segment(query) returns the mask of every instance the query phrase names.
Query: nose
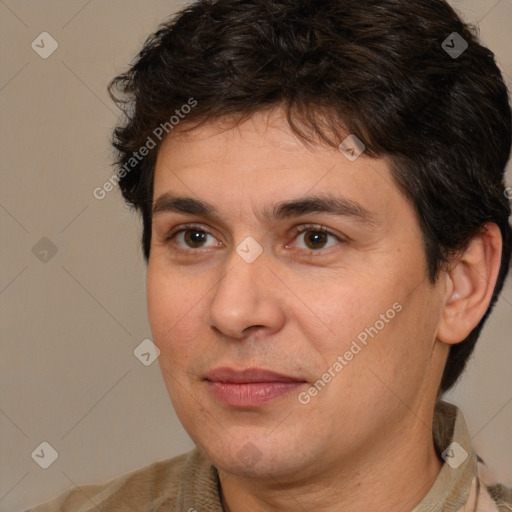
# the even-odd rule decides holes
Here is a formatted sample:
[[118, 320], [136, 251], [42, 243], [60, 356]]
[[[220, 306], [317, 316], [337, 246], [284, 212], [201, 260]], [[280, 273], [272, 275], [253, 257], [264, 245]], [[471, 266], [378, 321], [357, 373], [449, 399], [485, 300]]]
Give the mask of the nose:
[[280, 294], [285, 293], [285, 288], [268, 265], [269, 261], [264, 252], [254, 261], [248, 262], [234, 250], [225, 265], [226, 271], [215, 288], [207, 312], [209, 325], [219, 331], [227, 337], [242, 340], [248, 333], [256, 330], [260, 331], [277, 332], [284, 323], [283, 298]]

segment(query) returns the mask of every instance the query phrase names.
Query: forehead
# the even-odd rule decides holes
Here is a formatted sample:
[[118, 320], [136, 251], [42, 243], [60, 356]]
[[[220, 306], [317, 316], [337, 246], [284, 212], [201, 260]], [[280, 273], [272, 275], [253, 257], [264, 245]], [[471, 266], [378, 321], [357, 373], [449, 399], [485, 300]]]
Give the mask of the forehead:
[[268, 220], [272, 216], [284, 217], [287, 210], [299, 213], [298, 201], [302, 197], [305, 210], [311, 207], [307, 200], [322, 197], [330, 201], [332, 207], [360, 212], [369, 221], [388, 215], [405, 201], [391, 178], [389, 161], [385, 158], [371, 158], [363, 153], [354, 160], [348, 158], [337, 148], [321, 145], [307, 146], [294, 134], [281, 111], [270, 113], [258, 113], [237, 126], [229, 125], [222, 119], [203, 125], [188, 132], [175, 131], [164, 140], [159, 150], [156, 164], [154, 186], [154, 211], [164, 210], [163, 203], [170, 205], [170, 199], [178, 197], [195, 198], [195, 208], [209, 209], [209, 214], [219, 211], [238, 211], [242, 208], [258, 205], [262, 220]]

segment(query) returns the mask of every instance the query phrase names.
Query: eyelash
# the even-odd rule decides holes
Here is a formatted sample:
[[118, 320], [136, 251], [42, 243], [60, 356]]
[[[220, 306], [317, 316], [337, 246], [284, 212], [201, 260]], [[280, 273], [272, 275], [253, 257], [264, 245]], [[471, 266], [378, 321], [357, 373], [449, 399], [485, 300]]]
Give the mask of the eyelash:
[[[322, 233], [325, 234], [330, 235], [336, 239], [341, 243], [346, 243], [348, 239], [344, 239], [333, 232], [324, 226], [310, 224], [298, 226], [293, 229], [294, 238], [298, 237], [301, 234], [309, 231]], [[198, 224], [185, 224], [178, 229], [171, 231], [166, 237], [164, 241], [165, 244], [169, 244], [177, 235], [183, 232], [196, 230], [209, 235], [212, 234], [202, 226]], [[194, 249], [192, 248], [184, 249], [177, 245], [176, 246], [175, 251], [183, 253], [198, 252], [202, 248]], [[313, 250], [308, 251], [304, 249], [301, 251], [306, 251], [306, 254], [312, 255], [316, 253], [321, 253], [323, 249]], [[327, 251], [332, 248], [328, 248], [324, 250]]]

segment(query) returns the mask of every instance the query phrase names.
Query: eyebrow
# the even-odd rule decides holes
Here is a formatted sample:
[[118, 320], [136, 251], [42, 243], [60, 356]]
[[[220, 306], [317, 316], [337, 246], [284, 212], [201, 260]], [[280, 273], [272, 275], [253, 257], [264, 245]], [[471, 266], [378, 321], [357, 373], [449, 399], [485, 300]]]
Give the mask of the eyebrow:
[[[269, 223], [293, 217], [314, 213], [324, 213], [339, 216], [352, 218], [359, 223], [374, 227], [378, 225], [375, 215], [360, 204], [344, 197], [330, 194], [308, 196], [286, 201], [282, 201], [266, 207], [261, 212], [261, 217]], [[185, 215], [195, 215], [212, 218], [221, 221], [221, 217], [215, 208], [209, 203], [189, 197], [180, 196], [164, 193], [153, 204], [153, 216], [167, 212], [173, 212]]]

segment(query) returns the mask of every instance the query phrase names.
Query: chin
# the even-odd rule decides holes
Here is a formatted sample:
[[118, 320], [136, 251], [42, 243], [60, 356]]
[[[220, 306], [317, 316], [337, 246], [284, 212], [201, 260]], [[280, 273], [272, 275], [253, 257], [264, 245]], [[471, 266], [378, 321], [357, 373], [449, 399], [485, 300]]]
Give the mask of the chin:
[[[230, 474], [260, 479], [277, 478], [285, 479], [300, 472], [311, 465], [312, 453], [305, 453], [304, 448], [307, 443], [294, 442], [290, 436], [286, 435], [281, 439], [275, 439], [270, 443], [266, 433], [262, 434], [259, 432], [253, 436], [246, 432], [238, 436], [225, 433], [225, 438], [214, 445], [208, 442], [202, 443], [198, 440], [193, 439], [200, 452], [213, 463], [217, 469]], [[302, 445], [302, 449], [298, 448]]]

